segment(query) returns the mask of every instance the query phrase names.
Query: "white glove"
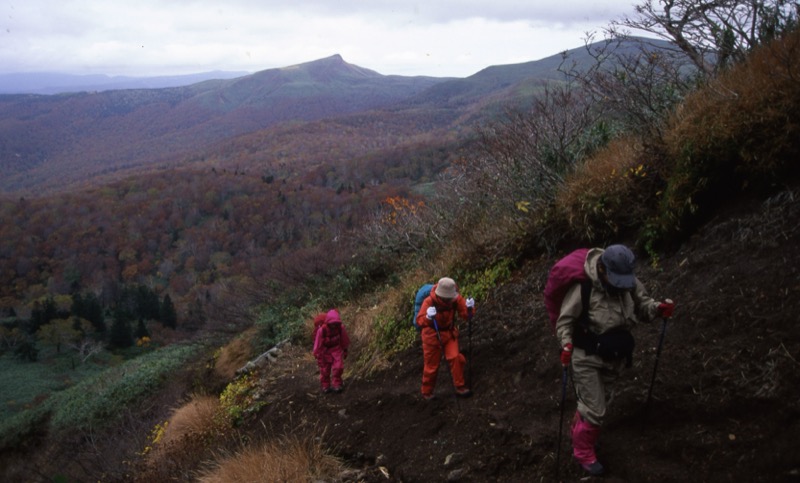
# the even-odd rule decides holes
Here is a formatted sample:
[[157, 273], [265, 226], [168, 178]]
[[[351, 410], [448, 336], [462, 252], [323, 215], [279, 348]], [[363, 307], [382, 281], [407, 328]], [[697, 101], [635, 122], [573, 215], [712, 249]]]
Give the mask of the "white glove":
[[430, 320], [434, 319], [437, 314], [437, 311], [435, 307], [433, 306], [432, 306], [427, 309], [426, 317]]
[[471, 297], [466, 300], [466, 307], [468, 308], [472, 308], [475, 306], [475, 302], [474, 298], [471, 298]]

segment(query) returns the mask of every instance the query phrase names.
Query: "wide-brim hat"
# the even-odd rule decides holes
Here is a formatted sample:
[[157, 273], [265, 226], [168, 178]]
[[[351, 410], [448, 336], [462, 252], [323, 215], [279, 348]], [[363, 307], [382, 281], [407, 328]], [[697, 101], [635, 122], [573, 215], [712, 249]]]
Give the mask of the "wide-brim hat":
[[607, 247], [601, 256], [601, 260], [606, 269], [606, 274], [609, 284], [616, 288], [628, 290], [633, 289], [636, 285], [636, 278], [634, 273], [635, 267], [635, 256], [629, 248], [623, 245], [612, 245]]
[[447, 299], [452, 299], [456, 297], [458, 292], [457, 291], [456, 282], [452, 279], [447, 277], [443, 277], [438, 281], [437, 286], [435, 290], [435, 294], [440, 298]]

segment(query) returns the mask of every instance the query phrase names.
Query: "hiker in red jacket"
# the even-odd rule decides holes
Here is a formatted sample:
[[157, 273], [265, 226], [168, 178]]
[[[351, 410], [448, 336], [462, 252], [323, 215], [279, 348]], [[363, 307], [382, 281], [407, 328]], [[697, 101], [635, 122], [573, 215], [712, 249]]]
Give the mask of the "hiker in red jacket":
[[333, 392], [338, 393], [343, 390], [342, 374], [344, 366], [343, 361], [347, 357], [350, 340], [337, 310], [333, 309], [326, 313], [324, 321], [319, 327], [316, 332], [313, 350], [320, 372], [320, 380], [322, 392], [327, 393]]
[[587, 252], [584, 265], [587, 282], [573, 284], [564, 297], [556, 324], [556, 332], [562, 348], [561, 359], [563, 366], [572, 366], [573, 381], [577, 399], [577, 408], [572, 427], [573, 455], [586, 473], [597, 476], [605, 470], [596, 458], [595, 447], [607, 410], [607, 398], [611, 393], [611, 386], [624, 366], [630, 366], [635, 341], [628, 330], [640, 320], [649, 321], [657, 317], [671, 317], [675, 304], [668, 299], [661, 303], [648, 296], [644, 287], [634, 274], [635, 255], [625, 245], [611, 245], [605, 249], [593, 248]]
[[424, 363], [421, 392], [424, 399], [432, 399], [441, 357], [443, 352], [449, 365], [457, 396], [466, 397], [471, 396], [471, 391], [466, 385], [464, 377], [464, 368], [467, 360], [459, 350], [458, 338], [459, 332], [455, 324], [456, 313], [463, 320], [467, 319], [474, 309], [474, 300], [470, 298], [466, 300], [458, 293], [457, 286], [453, 279], [445, 277], [439, 280], [433, 287], [430, 294], [423, 302], [417, 315], [417, 325], [421, 327], [421, 337]]

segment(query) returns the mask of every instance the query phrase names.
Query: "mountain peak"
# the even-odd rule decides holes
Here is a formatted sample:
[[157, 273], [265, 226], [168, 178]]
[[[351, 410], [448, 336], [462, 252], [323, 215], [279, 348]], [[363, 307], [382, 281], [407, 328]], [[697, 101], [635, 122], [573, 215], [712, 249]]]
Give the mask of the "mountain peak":
[[326, 77], [333, 75], [341, 75], [361, 77], [383, 77], [382, 75], [372, 70], [368, 69], [346, 62], [339, 53], [330, 56], [295, 66], [293, 66], [307, 69], [313, 75], [322, 75]]

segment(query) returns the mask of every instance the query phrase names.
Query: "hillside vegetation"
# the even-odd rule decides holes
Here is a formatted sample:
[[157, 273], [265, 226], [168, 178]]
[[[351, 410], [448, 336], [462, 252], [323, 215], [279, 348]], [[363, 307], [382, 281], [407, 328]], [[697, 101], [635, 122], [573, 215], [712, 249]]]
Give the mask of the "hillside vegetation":
[[[256, 176], [207, 165], [204, 173], [175, 170], [108, 185], [86, 195], [120, 216], [121, 224], [98, 228], [87, 220], [83, 236], [50, 232], [31, 234], [30, 243], [52, 242], [51, 259], [64, 260], [63, 238], [75, 243], [97, 237], [141, 240], [143, 250], [110, 250], [105, 259], [75, 260], [75, 267], [98, 264], [79, 278], [113, 270], [136, 283], [138, 271], [176, 256], [208, 285], [192, 292], [189, 301], [207, 297], [225, 302], [185, 344], [165, 330], [156, 347], [132, 348], [95, 363], [123, 374], [117, 377], [85, 375], [82, 383], [29, 402], [0, 427], [4, 478], [31, 481], [96, 478], [105, 481], [523, 481], [580, 478], [565, 443], [558, 453], [560, 366], [540, 296], [547, 270], [558, 256], [575, 247], [623, 241], [640, 254], [639, 275], [655, 297], [673, 297], [678, 305], [655, 383], [655, 399], [644, 413], [659, 328], [638, 328], [636, 363], [619, 387], [601, 450], [614, 477], [624, 481], [771, 481], [798, 478], [793, 437], [800, 415], [797, 369], [800, 339], [794, 315], [799, 308], [797, 166], [800, 113], [800, 31], [789, 32], [765, 43], [731, 66], [679, 88], [650, 76], [650, 105], [598, 104], [611, 91], [632, 96], [643, 86], [602, 70], [545, 86], [533, 102], [477, 127], [470, 150], [437, 154], [444, 172], [405, 162], [427, 147], [423, 141], [401, 156], [391, 150], [328, 169], [276, 164]], [[417, 286], [448, 274], [480, 305], [473, 321], [462, 321], [462, 350], [470, 356], [469, 378], [476, 395], [468, 400], [451, 399], [447, 370], [442, 368], [435, 401], [418, 398], [421, 359], [418, 337], [409, 323], [412, 296]], [[337, 305], [354, 341], [341, 396], [320, 395], [309, 344], [311, 317]], [[208, 233], [228, 233], [237, 222], [254, 240], [207, 239], [207, 245], [173, 246], [172, 229], [190, 230], [209, 222], [219, 225]], [[425, 199], [412, 196], [411, 183], [398, 187], [367, 168], [377, 158], [398, 160], [392, 166], [416, 182], [435, 181]], [[175, 198], [152, 204], [152, 212], [126, 212], [125, 199], [159, 187], [175, 189]], [[272, 198], [275, 209], [302, 222], [260, 229], [261, 200]], [[316, 133], [358, 121], [379, 129], [368, 114], [302, 127]], [[38, 226], [48, 230], [66, 216], [86, 220], [79, 202]], [[281, 129], [249, 134], [248, 145], [269, 147]], [[355, 216], [354, 206], [385, 199], [379, 214]], [[203, 179], [230, 178], [230, 191], [204, 190]], [[275, 359], [242, 371], [246, 363], [274, 346]], [[243, 252], [243, 262], [220, 272], [215, 261]], [[197, 204], [181, 206], [181, 185], [196, 191]], [[5, 216], [21, 216], [24, 199], [4, 204]], [[209, 207], [231, 204], [226, 216], [214, 218]], [[238, 272], [250, 271], [249, 283], [234, 284]], [[236, 156], [236, 151], [221, 145], [214, 156]], [[53, 365], [69, 364], [69, 359], [54, 355]], [[45, 289], [29, 282], [21, 293]], [[49, 269], [29, 260], [29, 271]], [[169, 287], [179, 293], [180, 276]], [[129, 378], [134, 371], [148, 383]], [[575, 398], [567, 396], [569, 415]]]

